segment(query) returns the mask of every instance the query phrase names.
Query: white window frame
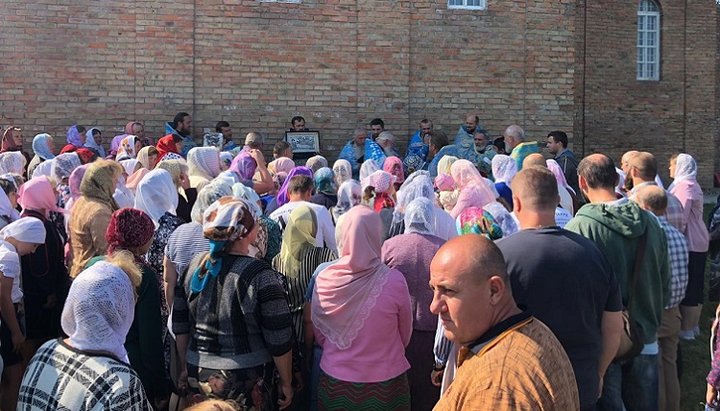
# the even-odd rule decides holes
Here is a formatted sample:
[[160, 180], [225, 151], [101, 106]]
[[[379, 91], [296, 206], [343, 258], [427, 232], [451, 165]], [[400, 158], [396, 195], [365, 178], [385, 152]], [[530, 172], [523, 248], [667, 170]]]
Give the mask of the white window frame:
[[[660, 81], [660, 41], [661, 15], [659, 6], [654, 0], [639, 0], [637, 16], [636, 59], [636, 72], [637, 80], [644, 81]], [[654, 30], [647, 30], [648, 23], [653, 20], [655, 21]], [[648, 59], [649, 50], [653, 50], [654, 59]], [[651, 38], [655, 43], [652, 45], [646, 45]], [[651, 4], [655, 10], [647, 10], [649, 4]]]
[[477, 10], [485, 10], [487, 6], [487, 0], [479, 0], [477, 5], [468, 5], [469, 0], [460, 0], [462, 4], [451, 4], [453, 0], [448, 0], [447, 5], [448, 9], [454, 9]]

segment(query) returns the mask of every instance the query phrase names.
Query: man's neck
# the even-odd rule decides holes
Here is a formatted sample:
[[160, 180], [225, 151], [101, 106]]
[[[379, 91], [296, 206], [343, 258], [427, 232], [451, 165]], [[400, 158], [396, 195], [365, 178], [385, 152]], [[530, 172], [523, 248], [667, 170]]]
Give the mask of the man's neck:
[[556, 158], [560, 156], [564, 153], [570, 150], [566, 148], [563, 148], [559, 150], [555, 155]]
[[556, 226], [555, 214], [555, 210], [541, 211], [532, 212], [526, 215], [528, 213], [520, 213], [520, 215], [516, 214], [522, 230], [543, 228]]
[[617, 200], [617, 197], [614, 191], [607, 189], [590, 189], [584, 194], [589, 198], [590, 203], [594, 204], [612, 202]]

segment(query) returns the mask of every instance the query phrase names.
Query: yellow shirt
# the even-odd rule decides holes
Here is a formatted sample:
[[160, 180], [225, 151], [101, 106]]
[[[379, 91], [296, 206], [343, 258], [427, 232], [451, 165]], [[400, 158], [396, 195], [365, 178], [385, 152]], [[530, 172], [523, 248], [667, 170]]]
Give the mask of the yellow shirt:
[[540, 321], [532, 317], [501, 334], [486, 344], [475, 354], [465, 347], [461, 348], [458, 358], [458, 369], [455, 379], [435, 407], [435, 411], [454, 410], [490, 410], [494, 411], [515, 410], [549, 410], [566, 411], [579, 410], [579, 398], [576, 382], [570, 361], [560, 343], [548, 328]]

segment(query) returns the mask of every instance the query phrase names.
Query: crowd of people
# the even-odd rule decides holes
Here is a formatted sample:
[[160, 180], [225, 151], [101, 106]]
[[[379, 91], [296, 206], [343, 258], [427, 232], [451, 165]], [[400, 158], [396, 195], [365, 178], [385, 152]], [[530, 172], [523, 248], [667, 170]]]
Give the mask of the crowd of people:
[[[273, 145], [273, 160], [267, 164], [263, 152], [267, 137], [251, 131], [236, 145], [229, 122], [222, 121], [198, 143], [192, 137], [192, 116], [179, 112], [156, 143], [145, 135], [143, 123], [132, 121], [106, 147], [101, 129], [72, 125], [58, 154], [54, 137], [44, 132], [32, 138], [32, 155], [25, 151], [22, 128], [10, 126], [4, 131], [0, 153], [0, 350], [2, 361], [1, 409], [36, 410], [366, 410], [679, 410], [678, 341], [696, 339], [705, 291], [705, 265], [710, 257], [710, 299], [720, 295], [720, 206], [703, 221], [703, 195], [694, 158], [684, 152], [669, 158], [671, 183], [665, 190], [654, 154], [635, 150], [623, 154], [618, 168], [612, 158], [597, 152], [579, 160], [568, 148], [568, 137], [562, 130], [549, 132], [544, 143], [528, 139], [520, 126], [511, 125], [496, 139], [470, 114], [452, 140], [425, 118], [409, 141], [404, 157], [381, 118], [357, 128], [332, 165], [318, 154], [297, 165], [291, 145], [282, 140]], [[720, 345], [712, 342], [712, 369], [707, 378], [707, 410], [720, 409]], [[307, 131], [304, 117], [293, 117], [290, 131]]]

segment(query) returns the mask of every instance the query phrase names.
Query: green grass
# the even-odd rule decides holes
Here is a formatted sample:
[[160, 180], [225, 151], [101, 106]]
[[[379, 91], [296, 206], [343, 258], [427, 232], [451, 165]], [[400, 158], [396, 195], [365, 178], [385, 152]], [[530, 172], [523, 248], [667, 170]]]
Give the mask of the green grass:
[[[705, 379], [710, 369], [710, 350], [709, 345], [710, 331], [717, 303], [710, 303], [706, 300], [700, 321], [700, 326], [701, 334], [693, 341], [681, 341], [680, 345], [682, 360], [682, 374], [680, 379], [681, 389], [681, 411], [689, 411], [704, 410], [706, 387]], [[712, 205], [705, 205], [705, 221], [707, 221], [707, 216], [712, 208]], [[706, 272], [706, 280], [709, 273], [709, 263]], [[707, 292], [707, 281], [705, 291]]]

